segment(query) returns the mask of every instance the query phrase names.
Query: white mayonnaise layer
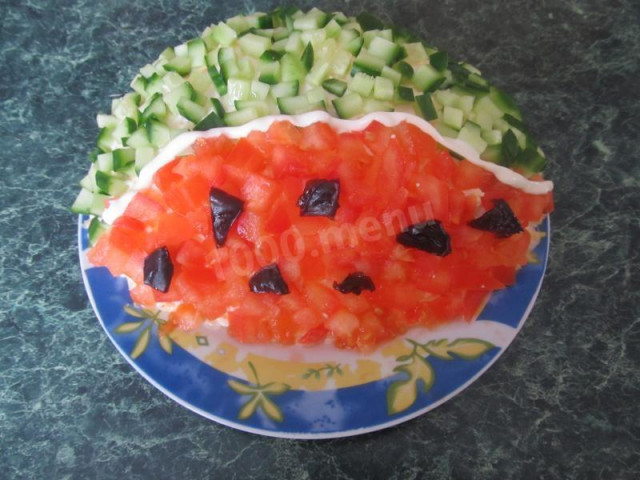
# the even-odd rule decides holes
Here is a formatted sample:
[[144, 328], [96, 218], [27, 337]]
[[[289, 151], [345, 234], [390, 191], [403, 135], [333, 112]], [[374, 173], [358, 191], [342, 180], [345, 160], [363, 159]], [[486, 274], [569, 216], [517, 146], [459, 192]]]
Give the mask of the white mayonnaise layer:
[[124, 212], [136, 193], [149, 187], [156, 172], [192, 146], [197, 139], [214, 137], [225, 135], [230, 138], [244, 138], [252, 131], [267, 131], [275, 121], [288, 121], [297, 126], [304, 127], [319, 122], [327, 123], [339, 133], [362, 130], [368, 127], [370, 123], [376, 121], [386, 126], [391, 127], [403, 122], [411, 123], [432, 137], [439, 143], [473, 163], [490, 172], [501, 182], [530, 194], [545, 194], [553, 190], [553, 183], [549, 181], [532, 181], [510, 169], [481, 159], [476, 151], [468, 144], [461, 140], [444, 137], [429, 123], [421, 118], [411, 114], [398, 112], [375, 112], [354, 120], [345, 120], [334, 117], [325, 112], [317, 111], [295, 116], [283, 115], [276, 115], [259, 118], [241, 126], [217, 128], [202, 132], [194, 131], [183, 133], [169, 142], [150, 163], [143, 168], [128, 192], [111, 202], [101, 217], [106, 223], [111, 224]]

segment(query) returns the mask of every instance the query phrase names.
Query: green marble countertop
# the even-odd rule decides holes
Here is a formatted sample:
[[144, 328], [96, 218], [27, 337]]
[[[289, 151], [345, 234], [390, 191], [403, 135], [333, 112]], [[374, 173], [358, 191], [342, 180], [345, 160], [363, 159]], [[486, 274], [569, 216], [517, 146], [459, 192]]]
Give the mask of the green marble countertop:
[[204, 419], [173, 402], [141, 378], [116, 351], [100, 327], [84, 292], [77, 260], [76, 219], [69, 211], [96, 135], [95, 113], [109, 109], [110, 95], [124, 92], [137, 69], [157, 56], [165, 46], [192, 38], [206, 26], [246, 9], [269, 10], [274, 4], [266, 2], [138, 1], [0, 1], [0, 340], [0, 479], [130, 478], [383, 479], [459, 478], [628, 479], [640, 476], [640, 154], [638, 143], [640, 127], [640, 5], [635, 1], [574, 0], [539, 2], [464, 1], [314, 1], [319, 8], [357, 13], [365, 9], [410, 29], [448, 52], [481, 68], [486, 77], [511, 92], [522, 106], [533, 132], [552, 160], [546, 174], [555, 181], [557, 209], [552, 218], [553, 236], [549, 270], [538, 301], [520, 335], [496, 365], [460, 395], [422, 417], [385, 431], [354, 438], [313, 442], [272, 439], [239, 432]]

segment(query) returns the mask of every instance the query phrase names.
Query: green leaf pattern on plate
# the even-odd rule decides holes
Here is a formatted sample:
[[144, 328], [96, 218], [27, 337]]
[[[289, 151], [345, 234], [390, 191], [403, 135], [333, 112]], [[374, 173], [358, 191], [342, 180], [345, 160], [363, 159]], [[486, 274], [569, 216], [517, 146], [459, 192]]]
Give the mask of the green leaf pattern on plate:
[[435, 372], [427, 357], [432, 356], [444, 360], [453, 360], [457, 358], [468, 360], [476, 359], [491, 350], [495, 345], [484, 340], [472, 338], [459, 338], [450, 342], [448, 339], [432, 340], [422, 344], [410, 339], [405, 340], [413, 346], [410, 353], [395, 358], [399, 365], [395, 367], [394, 371], [403, 374], [403, 378], [395, 381], [390, 384], [387, 391], [387, 411], [391, 415], [401, 412], [411, 407], [417, 400], [419, 387], [425, 393], [429, 391], [435, 382]]
[[152, 335], [156, 336], [161, 347], [167, 354], [173, 354], [173, 340], [167, 335], [162, 332], [160, 327], [167, 321], [161, 317], [161, 312], [137, 307], [130, 305], [124, 305], [124, 311], [131, 317], [138, 318], [141, 320], [135, 321], [124, 322], [114, 329], [114, 333], [119, 334], [130, 334], [139, 331], [138, 337], [130, 354], [131, 358], [135, 359], [142, 355], [146, 350], [150, 343]]
[[303, 379], [308, 379], [312, 377], [315, 379], [320, 379], [323, 373], [325, 374], [327, 378], [331, 378], [335, 374], [342, 376], [343, 372], [339, 363], [334, 365], [328, 363], [324, 366], [319, 368], [309, 368], [302, 376]]
[[244, 396], [249, 396], [249, 398], [241, 407], [238, 414], [238, 419], [244, 420], [254, 415], [259, 408], [271, 419], [278, 422], [282, 422], [284, 418], [281, 410], [269, 396], [285, 394], [291, 388], [287, 384], [275, 382], [271, 382], [264, 385], [261, 384], [255, 367], [250, 360], [248, 364], [252, 372], [255, 379], [255, 383], [243, 383], [236, 380], [229, 380], [228, 384], [238, 394]]

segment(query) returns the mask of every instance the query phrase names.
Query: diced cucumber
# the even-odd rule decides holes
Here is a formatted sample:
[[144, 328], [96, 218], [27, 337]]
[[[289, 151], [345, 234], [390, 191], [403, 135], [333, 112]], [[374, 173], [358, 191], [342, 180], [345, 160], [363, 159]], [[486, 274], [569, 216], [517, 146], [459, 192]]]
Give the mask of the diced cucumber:
[[166, 94], [163, 97], [166, 104], [169, 109], [175, 114], [179, 114], [177, 110], [177, 105], [178, 101], [182, 98], [188, 98], [186, 99], [194, 100], [196, 93], [195, 91], [189, 82], [183, 82], [183, 83]]
[[437, 71], [442, 72], [447, 68], [448, 62], [448, 54], [443, 51], [437, 51], [429, 56], [429, 61], [431, 66]]
[[260, 115], [258, 113], [253, 107], [245, 109], [227, 113], [224, 118], [225, 123], [229, 126], [237, 126], [242, 125], [252, 120], [259, 118]]
[[337, 22], [335, 18], [330, 20], [324, 28], [327, 36], [329, 38], [337, 38], [341, 32], [341, 28], [339, 23]]
[[357, 26], [358, 28], [351, 28], [350, 29], [348, 25], [344, 25], [338, 39], [341, 44], [345, 45], [352, 41], [362, 36], [359, 30], [359, 25]]
[[430, 65], [422, 65], [414, 70], [412, 80], [417, 89], [424, 92], [428, 91], [432, 91], [440, 85], [444, 79], [443, 75]]
[[110, 172], [114, 170], [113, 156], [113, 152], [104, 152], [106, 153], [99, 154], [95, 163], [95, 166], [98, 171], [106, 172]]
[[418, 65], [429, 62], [429, 56], [426, 51], [422, 43], [418, 42], [412, 43], [406, 43], [402, 46], [405, 52], [405, 61], [411, 64], [416, 64]]
[[271, 40], [262, 36], [256, 35], [252, 33], [248, 33], [238, 39], [238, 44], [244, 53], [258, 59], [263, 53], [271, 48]]
[[482, 137], [482, 130], [480, 126], [472, 122], [468, 121], [464, 125], [460, 130], [457, 138], [466, 142], [472, 146], [478, 153], [482, 153], [486, 148], [488, 144]]
[[188, 56], [179, 56], [181, 57], [176, 57], [164, 64], [163, 67], [166, 71], [170, 71], [175, 72], [181, 75], [187, 75], [191, 70], [192, 62], [192, 58]]
[[450, 127], [443, 123], [440, 118], [432, 120], [430, 123], [436, 128], [439, 133], [445, 137], [456, 138], [458, 134], [457, 130]]
[[260, 100], [265, 100], [269, 93], [270, 88], [269, 84], [264, 83], [260, 81], [255, 80], [251, 82], [251, 97]]
[[113, 132], [114, 139], [121, 139], [126, 138], [137, 129], [137, 125], [135, 121], [131, 118], [126, 117], [116, 127]]
[[206, 65], [205, 56], [207, 52], [207, 46], [202, 38], [197, 38], [187, 42], [188, 55], [191, 59], [191, 67], [194, 68], [204, 66]]
[[475, 97], [471, 95], [460, 95], [456, 100], [453, 106], [454, 106], [460, 109], [467, 115], [471, 112], [475, 101]]
[[218, 63], [220, 67], [220, 72], [224, 79], [226, 80], [232, 76], [237, 76], [239, 72], [239, 68], [237, 62], [236, 56], [232, 47], [228, 47], [218, 49]]
[[522, 120], [522, 115], [514, 100], [508, 95], [495, 87], [491, 87], [489, 95], [490, 98], [497, 107], [505, 113], [507, 113], [519, 120]]
[[352, 70], [352, 75], [358, 72], [362, 72], [372, 76], [377, 76], [381, 74], [382, 70], [386, 65], [384, 60], [369, 53], [367, 50], [363, 49], [360, 52], [354, 62]]
[[307, 91], [305, 95], [310, 103], [324, 103], [326, 98], [325, 91], [320, 87], [316, 87]]
[[100, 131], [97, 141], [97, 145], [100, 150], [104, 152], [108, 152], [112, 150], [114, 141], [113, 135], [114, 127], [103, 127]]
[[386, 65], [390, 65], [394, 63], [399, 56], [402, 49], [399, 45], [380, 36], [375, 36], [368, 45], [367, 49], [370, 54], [383, 60]]
[[154, 72], [147, 80], [147, 84], [145, 94], [146, 96], [150, 96], [156, 93], [161, 93], [164, 87], [164, 77]]
[[108, 198], [108, 196], [98, 193], [94, 193], [82, 188], [71, 207], [71, 212], [78, 214], [88, 214], [97, 216], [102, 214], [105, 207], [105, 203]]
[[307, 72], [300, 60], [290, 53], [286, 53], [281, 59], [281, 78], [283, 82], [295, 81], [296, 80], [300, 81], [304, 80]]
[[333, 22], [334, 20], [337, 24], [341, 26], [349, 22], [348, 18], [344, 13], [340, 12], [333, 12], [331, 15]]
[[251, 22], [249, 21], [250, 17], [246, 17], [239, 15], [237, 15], [228, 19], [225, 23], [231, 28], [239, 35], [241, 35], [245, 32], [251, 29]]
[[398, 100], [404, 102], [410, 102], [414, 101], [414, 93], [412, 88], [404, 86], [399, 86], [396, 93], [397, 93]]
[[285, 52], [279, 52], [272, 50], [267, 50], [263, 52], [264, 53], [260, 56], [260, 60], [266, 62], [275, 62], [279, 60]]
[[259, 28], [273, 28], [273, 20], [271, 15], [267, 14], [262, 14], [257, 17], [257, 23]]
[[414, 68], [406, 61], [403, 60], [396, 63], [393, 67], [394, 71], [395, 70], [402, 75], [401, 76], [409, 80], [413, 78], [414, 72]]
[[253, 109], [257, 112], [259, 116], [265, 116], [270, 113], [270, 109], [267, 103], [263, 101], [259, 100], [255, 100], [236, 100], [234, 103], [236, 110], [240, 110]]
[[235, 30], [223, 22], [220, 22], [219, 24], [212, 28], [212, 36], [220, 45], [225, 46], [229, 46], [237, 38], [237, 34]]
[[488, 146], [492, 146], [500, 144], [502, 141], [502, 132], [498, 130], [483, 130], [481, 134], [482, 138], [486, 141]]
[[282, 97], [277, 99], [278, 107], [281, 113], [295, 115], [317, 110], [326, 110], [323, 102], [310, 103], [307, 96]]
[[322, 87], [329, 92], [339, 97], [341, 97], [345, 92], [347, 88], [347, 83], [344, 82], [338, 79], [332, 79], [334, 78], [326, 80], [322, 83]]
[[149, 142], [153, 146], [159, 148], [164, 146], [170, 141], [171, 137], [171, 132], [168, 126], [160, 121], [152, 119], [145, 123]]
[[288, 28], [284, 27], [278, 27], [273, 29], [273, 34], [272, 36], [274, 43], [279, 41], [282, 40], [286, 40], [289, 34], [289, 32]]
[[505, 163], [503, 158], [501, 146], [499, 145], [495, 145], [491, 146], [488, 146], [482, 154], [481, 158], [486, 161], [502, 165]]
[[[430, 95], [428, 93], [421, 95], [415, 97], [416, 107], [417, 105], [417, 111], [424, 119], [429, 120], [433, 120], [437, 118], [437, 114]], [[413, 93], [411, 90], [411, 96]]]
[[254, 72], [253, 63], [248, 57], [243, 57], [238, 60], [237, 65], [238, 70], [236, 76], [240, 78], [248, 80], [252, 80], [254, 76]]
[[167, 113], [167, 107], [164, 101], [161, 93], [154, 93], [147, 102], [145, 107], [141, 114], [141, 122], [144, 122], [151, 118], [162, 119]]
[[80, 184], [81, 187], [92, 192], [97, 192], [98, 188], [95, 181], [95, 174], [97, 170], [97, 166], [94, 164], [92, 164], [87, 174], [81, 179]]
[[93, 217], [90, 222], [87, 230], [88, 236], [89, 246], [94, 246], [98, 239], [108, 228], [108, 226], [100, 221], [98, 217]]
[[220, 73], [215, 66], [209, 66], [208, 71], [209, 75], [217, 91], [220, 96], [227, 94], [227, 86], [226, 82], [224, 78]]
[[137, 149], [150, 146], [149, 138], [148, 133], [146, 126], [141, 126], [132, 134], [128, 137], [126, 141], [126, 145], [135, 149]]
[[354, 56], [357, 56], [361, 50], [363, 45], [364, 41], [362, 37], [358, 37], [352, 40], [351, 40], [346, 44], [345, 49]]
[[111, 196], [118, 196], [125, 192], [128, 188], [128, 187], [124, 179], [120, 176], [100, 171], [96, 171], [96, 184], [101, 193]]
[[349, 71], [351, 67], [352, 59], [352, 54], [344, 50], [339, 50], [334, 56], [332, 60], [331, 71], [334, 75], [338, 76], [342, 76], [346, 75]]
[[367, 97], [372, 93], [374, 85], [374, 78], [364, 73], [359, 72], [355, 74], [348, 87], [350, 91], [358, 94], [363, 97]]
[[135, 149], [135, 170], [138, 175], [142, 169], [146, 165], [154, 158], [156, 153], [154, 148], [150, 146], [143, 146]]
[[394, 86], [399, 86], [402, 80], [402, 74], [399, 72], [387, 66], [384, 66], [381, 72], [381, 76], [390, 80], [391, 80]]
[[297, 30], [309, 30], [322, 28], [326, 25], [330, 18], [329, 15], [319, 10], [320, 9], [312, 8], [307, 14], [300, 16], [293, 21], [293, 27]]
[[118, 171], [124, 170], [134, 163], [135, 159], [135, 149], [131, 148], [122, 148], [113, 150], [112, 154], [113, 162], [113, 170]]
[[233, 78], [229, 78], [227, 84], [227, 97], [232, 101], [246, 99], [250, 99], [251, 95], [251, 84], [248, 80]]
[[299, 80], [293, 80], [295, 81], [282, 82], [272, 86], [270, 90], [272, 96], [277, 99], [277, 98], [294, 96], [298, 95], [299, 89]]
[[376, 77], [374, 82], [373, 97], [378, 100], [392, 100], [394, 96], [395, 89], [392, 81], [386, 78], [382, 77]]
[[488, 131], [492, 130], [493, 124], [493, 117], [489, 114], [487, 112], [483, 111], [478, 112], [474, 105], [474, 111], [469, 114], [469, 118], [479, 125], [484, 131]]
[[363, 109], [363, 113], [384, 112], [390, 112], [394, 111], [394, 107], [392, 102], [388, 101], [384, 101], [373, 98], [368, 98], [364, 100]]
[[259, 68], [260, 73], [259, 80], [264, 83], [271, 85], [275, 84], [279, 82], [281, 78], [280, 73], [280, 63], [277, 61], [271, 61], [269, 62], [261, 62]]
[[439, 90], [433, 93], [435, 100], [439, 103], [444, 106], [449, 106], [453, 107], [457, 105], [458, 95], [450, 90]]
[[206, 94], [211, 93], [213, 87], [214, 87], [212, 79], [207, 70], [201, 69], [191, 72], [188, 78], [191, 85], [197, 92]]
[[307, 80], [309, 83], [317, 86], [321, 84], [328, 74], [331, 67], [330, 63], [326, 62], [316, 63], [307, 76]]
[[177, 109], [181, 116], [192, 122], [197, 124], [201, 120], [207, 115], [207, 110], [195, 102], [187, 98], [182, 97], [177, 103]]
[[142, 76], [144, 75], [138, 74], [140, 75], [136, 75], [130, 85], [132, 89], [136, 92], [140, 94], [144, 94], [146, 93], [147, 83], [146, 77]]
[[457, 108], [448, 106], [444, 106], [442, 120], [445, 125], [450, 127], [458, 131], [462, 126], [464, 118], [464, 112]]
[[138, 115], [138, 106], [142, 95], [135, 93], [129, 93], [112, 101], [112, 108], [113, 116], [119, 119], [128, 117], [137, 122], [139, 120]]
[[301, 55], [301, 62], [304, 69], [308, 72], [310, 71], [313, 65], [314, 61], [314, 49], [310, 41], [306, 46]]
[[364, 106], [364, 102], [361, 96], [356, 93], [350, 93], [339, 98], [334, 99], [332, 102], [339, 117], [345, 119], [352, 118], [361, 114]]
[[221, 102], [218, 98], [213, 97], [210, 99], [214, 109], [215, 113], [222, 119], [225, 115], [225, 110]]
[[304, 46], [301, 38], [301, 34], [298, 32], [293, 32], [286, 41], [284, 49], [286, 53], [289, 53], [293, 55], [298, 59], [302, 53]]

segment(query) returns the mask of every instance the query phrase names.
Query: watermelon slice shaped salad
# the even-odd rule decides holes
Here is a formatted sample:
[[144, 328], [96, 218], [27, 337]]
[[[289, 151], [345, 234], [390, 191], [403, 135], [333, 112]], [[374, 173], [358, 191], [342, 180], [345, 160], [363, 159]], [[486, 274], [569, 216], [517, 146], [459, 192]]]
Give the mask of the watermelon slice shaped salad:
[[[170, 355], [183, 336], [211, 327], [238, 345], [269, 345], [277, 349], [330, 349], [368, 356], [415, 331], [436, 331], [448, 325], [472, 325], [495, 292], [508, 291], [536, 257], [535, 249], [546, 239], [540, 226], [553, 208], [553, 185], [542, 176], [546, 160], [512, 99], [487, 81], [477, 69], [375, 18], [287, 8], [235, 17], [206, 28], [201, 36], [165, 50], [156, 61], [143, 67], [131, 83], [132, 91], [114, 100], [111, 113], [97, 115], [100, 131], [89, 169], [71, 210], [81, 215], [82, 253], [86, 270], [106, 267], [111, 277], [126, 282], [125, 322], [112, 326], [113, 333], [138, 335], [128, 354], [134, 360], [147, 350], [155, 333], [160, 348]], [[416, 381], [429, 388], [433, 379], [423, 355], [446, 359], [486, 354], [486, 343], [415, 343], [412, 354], [397, 356], [410, 380], [387, 391], [388, 412], [404, 411], [417, 401]], [[254, 405], [238, 415], [246, 420], [260, 410], [272, 421], [283, 421], [282, 411], [263, 392], [255, 361], [246, 363], [244, 380], [253, 379], [254, 390], [232, 379], [231, 390], [251, 396]], [[310, 368], [306, 379], [319, 378], [324, 367]], [[342, 375], [341, 367], [333, 365], [325, 373]]]

